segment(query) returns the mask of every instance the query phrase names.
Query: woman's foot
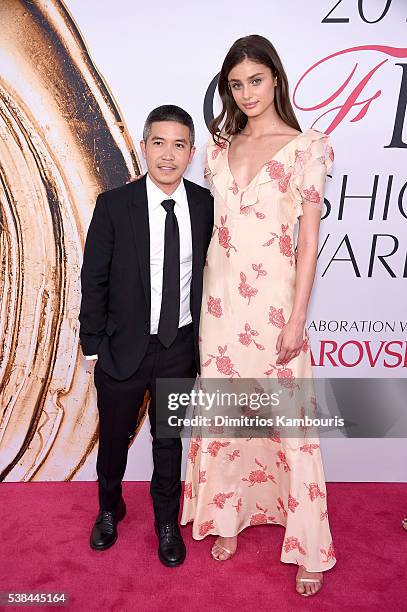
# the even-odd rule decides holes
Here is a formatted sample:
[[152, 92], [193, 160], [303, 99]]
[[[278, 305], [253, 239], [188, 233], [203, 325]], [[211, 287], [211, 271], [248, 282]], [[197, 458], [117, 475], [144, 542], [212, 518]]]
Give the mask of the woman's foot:
[[216, 560], [221, 561], [225, 561], [229, 559], [233, 556], [236, 551], [237, 547], [237, 536], [232, 537], [218, 537], [215, 542], [211, 550], [212, 557]]
[[321, 572], [307, 572], [303, 566], [300, 566], [297, 573], [296, 580], [296, 591], [301, 595], [306, 596], [315, 595], [322, 587], [323, 581], [323, 577]]
[[407, 517], [403, 519], [402, 522], [402, 527], [407, 530]]

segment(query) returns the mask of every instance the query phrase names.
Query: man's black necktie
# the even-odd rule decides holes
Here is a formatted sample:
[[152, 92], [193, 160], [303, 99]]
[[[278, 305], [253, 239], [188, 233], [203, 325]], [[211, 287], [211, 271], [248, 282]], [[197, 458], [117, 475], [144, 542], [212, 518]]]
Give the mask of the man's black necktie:
[[166, 199], [161, 204], [166, 211], [165, 232], [163, 273], [162, 297], [159, 324], [158, 327], [158, 338], [163, 345], [168, 348], [173, 342], [177, 335], [179, 323], [180, 305], [180, 248], [179, 229], [177, 220], [174, 210], [175, 201], [171, 199]]

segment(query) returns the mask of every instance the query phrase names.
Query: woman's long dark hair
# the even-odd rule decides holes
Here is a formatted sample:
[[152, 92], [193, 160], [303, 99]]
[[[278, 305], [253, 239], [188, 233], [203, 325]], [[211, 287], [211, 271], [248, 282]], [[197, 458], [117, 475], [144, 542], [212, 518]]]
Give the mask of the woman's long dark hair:
[[209, 128], [215, 143], [221, 145], [225, 138], [221, 135], [221, 131], [228, 136], [236, 134], [246, 126], [248, 118], [238, 107], [235, 102], [229, 85], [228, 78], [230, 71], [238, 64], [247, 59], [263, 64], [271, 69], [273, 77], [277, 77], [274, 104], [279, 117], [288, 125], [294, 129], [301, 130], [289, 98], [289, 89], [287, 77], [278, 53], [270, 41], [261, 35], [249, 35], [236, 40], [225, 57], [221, 70], [218, 83], [218, 89], [222, 102], [222, 112], [212, 120]]

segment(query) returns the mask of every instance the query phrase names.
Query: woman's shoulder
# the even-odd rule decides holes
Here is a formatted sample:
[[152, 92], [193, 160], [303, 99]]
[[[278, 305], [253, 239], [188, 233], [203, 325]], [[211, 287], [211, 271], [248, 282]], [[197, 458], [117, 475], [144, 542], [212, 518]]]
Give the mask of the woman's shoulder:
[[309, 143], [321, 141], [323, 143], [327, 143], [331, 141], [329, 135], [314, 128], [309, 128], [300, 134], [299, 138], [305, 142], [309, 142]]
[[302, 133], [296, 144], [296, 157], [302, 161], [306, 159], [312, 162], [315, 160], [319, 160], [325, 163], [327, 167], [332, 165], [334, 158], [334, 154], [329, 134], [320, 131], [313, 128], [309, 128]]

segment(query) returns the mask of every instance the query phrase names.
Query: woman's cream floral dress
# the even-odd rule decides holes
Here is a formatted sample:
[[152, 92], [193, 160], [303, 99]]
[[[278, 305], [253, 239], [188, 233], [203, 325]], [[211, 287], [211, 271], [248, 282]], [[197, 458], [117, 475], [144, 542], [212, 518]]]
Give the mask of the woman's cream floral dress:
[[[312, 373], [308, 336], [304, 328], [304, 342], [300, 355], [285, 366], [276, 365], [276, 343], [278, 335], [289, 318], [294, 300], [296, 273], [293, 230], [305, 204], [321, 208], [326, 174], [333, 162], [333, 152], [328, 136], [310, 128], [295, 137], [265, 164], [245, 189], [241, 189], [234, 180], [228, 164], [228, 142], [219, 147], [212, 142], [208, 145], [206, 171], [215, 199], [215, 225], [205, 268], [200, 332], [201, 342], [202, 380], [213, 378], [243, 378], [272, 379], [296, 392], [296, 379], [312, 379]], [[336, 563], [328, 519], [326, 491], [318, 437], [280, 437], [277, 430], [262, 438], [202, 438], [196, 434], [191, 440], [188, 456], [182, 524], [193, 521], [193, 537], [200, 540], [209, 534], [231, 537], [250, 525], [279, 524], [286, 528], [281, 558], [283, 562], [302, 565], [309, 571], [325, 571]], [[313, 394], [308, 401], [315, 406]]]

